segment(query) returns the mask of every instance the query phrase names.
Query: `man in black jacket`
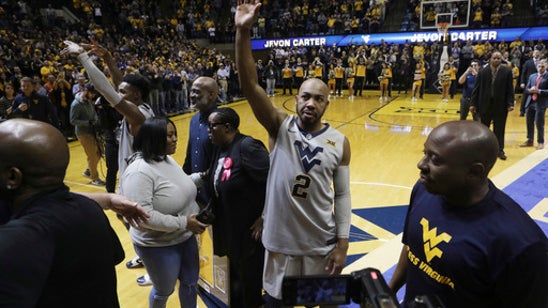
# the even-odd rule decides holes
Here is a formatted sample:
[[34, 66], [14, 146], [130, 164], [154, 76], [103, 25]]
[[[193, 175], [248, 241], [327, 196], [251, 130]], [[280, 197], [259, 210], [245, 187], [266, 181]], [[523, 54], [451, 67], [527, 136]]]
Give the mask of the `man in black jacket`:
[[478, 113], [480, 117], [480, 121], [488, 127], [493, 123], [493, 130], [499, 143], [499, 153], [498, 157], [503, 160], [507, 158], [504, 151], [504, 140], [505, 128], [508, 112], [514, 110], [514, 92], [512, 80], [512, 73], [510, 69], [501, 64], [502, 56], [500, 52], [496, 51], [492, 53], [489, 64], [478, 73], [474, 89], [472, 93], [470, 110], [473, 114]]

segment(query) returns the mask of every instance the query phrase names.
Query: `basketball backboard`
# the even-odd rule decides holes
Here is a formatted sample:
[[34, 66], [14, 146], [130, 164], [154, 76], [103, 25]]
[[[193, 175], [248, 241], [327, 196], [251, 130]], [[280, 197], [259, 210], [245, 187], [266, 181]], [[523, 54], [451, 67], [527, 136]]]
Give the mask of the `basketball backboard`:
[[463, 28], [468, 27], [470, 22], [471, 6], [470, 0], [447, 0], [433, 1], [421, 1], [420, 6], [420, 29], [436, 29], [436, 24], [439, 22], [447, 22], [450, 24], [450, 28]]

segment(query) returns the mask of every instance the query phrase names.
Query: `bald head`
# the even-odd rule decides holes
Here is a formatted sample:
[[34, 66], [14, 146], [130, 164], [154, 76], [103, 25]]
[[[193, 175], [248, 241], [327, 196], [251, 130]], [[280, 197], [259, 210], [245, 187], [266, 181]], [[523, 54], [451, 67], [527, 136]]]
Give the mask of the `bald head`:
[[327, 97], [329, 90], [328, 86], [321, 79], [315, 78], [309, 78], [304, 81], [299, 89], [299, 91], [301, 91], [309, 87], [313, 87], [319, 90], [323, 94]]
[[216, 102], [219, 91], [216, 81], [212, 78], [208, 77], [199, 77], [192, 83], [190, 96], [191, 104], [195, 106], [199, 110], [203, 112], [207, 110], [213, 106]]
[[440, 144], [444, 144], [446, 148], [450, 150], [455, 158], [462, 164], [481, 163], [485, 166], [485, 177], [495, 164], [499, 150], [499, 146], [496, 137], [489, 128], [479, 122], [473, 121], [450, 121], [442, 124], [435, 128], [430, 134], [428, 139]]
[[21, 189], [27, 191], [40, 192], [62, 185], [69, 160], [69, 151], [64, 136], [55, 127], [43, 122], [24, 119], [11, 119], [0, 124], [0, 163], [2, 175], [2, 185], [9, 186], [14, 190]]
[[196, 85], [208, 91], [210, 91], [215, 92], [217, 95], [219, 90], [217, 83], [214, 79], [210, 77], [203, 76], [198, 78], [194, 81], [193, 85]]

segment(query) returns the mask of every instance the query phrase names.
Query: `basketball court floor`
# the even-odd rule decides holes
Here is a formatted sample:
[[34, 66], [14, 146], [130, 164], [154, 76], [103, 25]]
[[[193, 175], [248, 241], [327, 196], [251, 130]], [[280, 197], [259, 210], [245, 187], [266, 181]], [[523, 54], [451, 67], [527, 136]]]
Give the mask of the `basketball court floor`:
[[[459, 119], [459, 95], [445, 104], [441, 102], [441, 94], [425, 94], [424, 98], [412, 103], [410, 95], [393, 93], [392, 98], [386, 102], [379, 101], [379, 91], [367, 90], [364, 95], [350, 100], [347, 96], [332, 98], [324, 119], [347, 136], [350, 142], [352, 153], [350, 173], [353, 215], [347, 263], [344, 273], [348, 273], [368, 267], [379, 268], [388, 281], [398, 259], [401, 246], [401, 234], [411, 190], [419, 175], [416, 165], [422, 156], [423, 144], [429, 132], [440, 123]], [[526, 141], [525, 118], [519, 116], [519, 111], [515, 110], [509, 114], [506, 130], [506, 161], [498, 160], [490, 175], [495, 184], [521, 204], [548, 235], [548, 149], [520, 148], [519, 144]], [[135, 254], [127, 231], [111, 212], [106, 212], [126, 251], [126, 260], [117, 266], [118, 278], [118, 292], [122, 307], [147, 307], [150, 287], [139, 287], [134, 280], [144, 273], [144, 269], [127, 269], [125, 265]], [[71, 160], [65, 183], [74, 191], [104, 191], [103, 187], [90, 186], [89, 180], [81, 175], [86, 167], [85, 154], [77, 141], [70, 144]], [[241, 118], [241, 132], [262, 140], [267, 145], [267, 134], [254, 117], [246, 100], [228, 105], [236, 110]], [[174, 118], [178, 131], [179, 141], [175, 159], [182, 165], [186, 151], [189, 121], [193, 114], [185, 114]], [[271, 99], [275, 105], [291, 113], [295, 111], [294, 97], [277, 95]], [[176, 291], [170, 298], [167, 307], [179, 307]], [[99, 171], [104, 175], [106, 171], [103, 160]], [[522, 101], [518, 93], [515, 101]], [[200, 301], [201, 308], [206, 306]]]

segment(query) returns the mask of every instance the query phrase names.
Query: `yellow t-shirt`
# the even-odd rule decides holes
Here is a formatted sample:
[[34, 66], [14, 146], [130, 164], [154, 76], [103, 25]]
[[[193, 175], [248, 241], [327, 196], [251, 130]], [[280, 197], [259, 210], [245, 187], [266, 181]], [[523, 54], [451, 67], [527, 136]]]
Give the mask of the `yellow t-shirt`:
[[282, 74], [284, 79], [291, 78], [292, 76], [292, 71], [294, 70], [290, 69], [292, 68], [286, 67], [282, 69]]
[[335, 78], [339, 79], [344, 77], [344, 73], [345, 69], [342, 67], [337, 66], [337, 67], [334, 68], [335, 76]]

